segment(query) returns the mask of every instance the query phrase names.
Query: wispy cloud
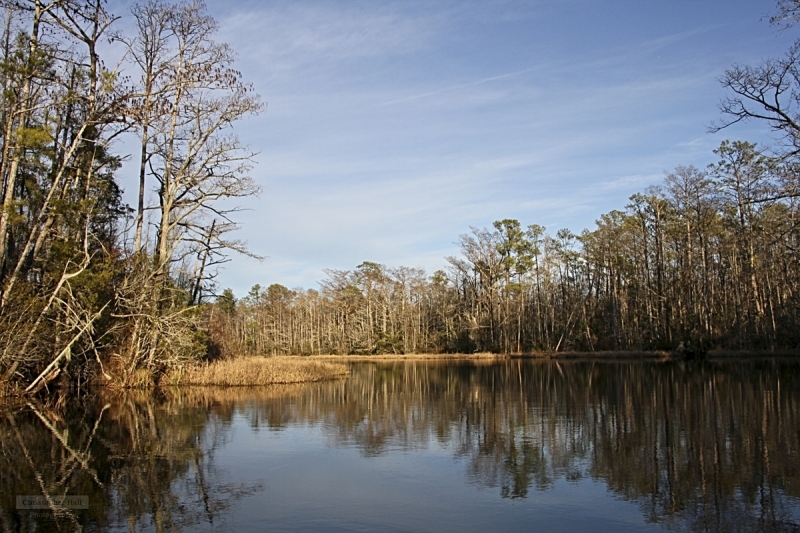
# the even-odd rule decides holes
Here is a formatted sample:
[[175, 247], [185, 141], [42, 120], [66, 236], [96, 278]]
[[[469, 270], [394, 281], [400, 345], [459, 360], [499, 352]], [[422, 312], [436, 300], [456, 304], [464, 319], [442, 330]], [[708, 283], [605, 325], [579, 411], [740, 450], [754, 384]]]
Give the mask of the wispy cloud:
[[514, 77], [522, 74], [531, 72], [538, 69], [531, 68], [500, 75], [492, 76], [469, 82], [457, 84], [431, 91], [404, 97], [381, 103], [380, 106], [385, 106], [397, 104], [429, 97], [462, 89], [476, 87], [488, 83]]
[[411, 53], [425, 47], [436, 31], [437, 18], [423, 13], [416, 16], [403, 12], [389, 4], [369, 4], [368, 8], [358, 4], [287, 2], [280, 2], [267, 6], [261, 3], [255, 9], [234, 12], [223, 20], [222, 37], [239, 43], [238, 50], [248, 61], [263, 65], [265, 69], [283, 71], [324, 62], [330, 67], [341, 61], [380, 56]]
[[601, 185], [601, 188], [607, 190], [622, 190], [641, 189], [659, 182], [663, 180], [663, 173], [661, 174], [641, 174], [625, 176], [604, 181]]
[[609, 210], [623, 207], [630, 193], [662, 180], [663, 172], [679, 165], [705, 166], [718, 139], [704, 134], [721, 90], [714, 79], [736, 53], [767, 53], [763, 36], [747, 37], [758, 24], [758, 12], [749, 26], [734, 18], [758, 10], [745, 0], [737, 0], [723, 10], [700, 4], [687, 18], [685, 2], [601, 7], [589, 0], [550, 3], [519, 1], [331, 2], [308, 0], [245, 1], [215, 6], [222, 15], [222, 40], [229, 41], [241, 56], [241, 68], [269, 103], [267, 114], [238, 128], [243, 139], [261, 152], [254, 176], [265, 188], [263, 198], [249, 202], [241, 237], [269, 259], [261, 264], [237, 261], [228, 265], [224, 280], [247, 288], [255, 282], [313, 286], [325, 267], [351, 268], [364, 260], [434, 269], [443, 265], [443, 257], [458, 252], [453, 242], [466, 230], [508, 217], [578, 232]]

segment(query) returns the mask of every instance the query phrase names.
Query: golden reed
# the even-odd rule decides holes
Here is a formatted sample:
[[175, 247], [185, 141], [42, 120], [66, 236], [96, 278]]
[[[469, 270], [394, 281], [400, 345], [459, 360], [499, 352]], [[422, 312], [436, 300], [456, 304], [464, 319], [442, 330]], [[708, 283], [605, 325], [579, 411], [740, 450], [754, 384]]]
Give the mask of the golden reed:
[[169, 373], [163, 383], [173, 385], [230, 386], [253, 386], [273, 384], [286, 384], [321, 381], [345, 377], [349, 374], [349, 367], [345, 364], [308, 359], [303, 357], [278, 357], [250, 357], [233, 359], [175, 369]]

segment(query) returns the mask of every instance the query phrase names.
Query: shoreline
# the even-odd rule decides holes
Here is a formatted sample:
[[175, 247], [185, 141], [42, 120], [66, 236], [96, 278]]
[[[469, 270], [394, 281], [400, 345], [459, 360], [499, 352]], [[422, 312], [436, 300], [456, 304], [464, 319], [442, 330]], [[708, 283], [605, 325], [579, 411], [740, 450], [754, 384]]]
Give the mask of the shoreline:
[[[627, 361], [636, 360], [657, 361], [682, 360], [681, 356], [669, 351], [612, 351], [578, 352], [574, 351], [556, 352], [500, 353], [485, 353], [465, 354], [461, 353], [443, 354], [390, 354], [368, 355], [336, 355], [330, 354], [279, 356], [290, 358], [299, 358], [309, 360], [347, 362], [430, 361], [495, 361], [519, 359], [542, 360], [612, 360]], [[714, 360], [784, 358], [800, 358], [800, 350], [777, 350], [773, 351], [763, 350], [709, 350], [703, 360]]]
[[[102, 383], [95, 382], [91, 388], [113, 390], [146, 390], [165, 389], [174, 387], [217, 388], [258, 387], [310, 383], [348, 378], [350, 373], [349, 365], [355, 363], [427, 362], [438, 363], [467, 363], [490, 364], [502, 361], [520, 360], [566, 362], [590, 361], [601, 362], [681, 362], [690, 361], [677, 354], [666, 351], [608, 351], [586, 352], [565, 351], [561, 352], [536, 352], [503, 354], [486, 352], [469, 354], [459, 353], [435, 354], [416, 353], [412, 354], [348, 355], [321, 354], [311, 355], [246, 356], [190, 365], [170, 370], [156, 383], [144, 378], [127, 385], [118, 382]], [[701, 362], [723, 362], [754, 360], [800, 360], [800, 350], [710, 350], [705, 356], [694, 360]], [[13, 389], [0, 390], [0, 397], [5, 405], [11, 398], [24, 398], [28, 396], [21, 391]]]

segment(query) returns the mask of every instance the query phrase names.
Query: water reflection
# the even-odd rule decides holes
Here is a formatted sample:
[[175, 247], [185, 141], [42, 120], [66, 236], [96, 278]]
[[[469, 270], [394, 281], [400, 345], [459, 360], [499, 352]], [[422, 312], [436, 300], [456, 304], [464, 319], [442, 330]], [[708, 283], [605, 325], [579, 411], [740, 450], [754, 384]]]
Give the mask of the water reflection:
[[503, 498], [526, 498], [532, 489], [545, 491], [558, 479], [603, 481], [616, 495], [638, 503], [646, 519], [678, 529], [701, 531], [797, 531], [800, 490], [800, 409], [800, 365], [783, 362], [742, 362], [718, 364], [542, 363], [516, 361], [506, 364], [423, 365], [412, 363], [360, 365], [348, 381], [307, 390], [297, 397], [249, 404], [245, 411], [254, 423], [319, 422], [336, 445], [357, 445], [366, 456], [384, 454], [397, 447], [407, 450], [428, 447], [433, 440], [452, 449], [455, 456], [465, 458], [470, 482], [498, 489]]
[[[237, 435], [228, 430], [239, 421], [258, 431], [278, 436], [299, 425], [317, 428], [334, 448], [358, 448], [365, 462], [397, 452], [445, 450], [464, 466], [463, 479], [509, 500], [528, 500], [534, 491], [548, 491], [561, 481], [602, 483], [618, 497], [637, 503], [645, 520], [681, 531], [799, 531], [800, 497], [800, 365], [777, 361], [683, 364], [512, 361], [498, 364], [426, 364], [410, 362], [356, 365], [347, 381], [251, 391], [243, 389], [166, 391], [160, 396], [123, 394], [48, 407], [32, 403], [0, 410], [0, 527], [5, 531], [46, 531], [56, 527], [69, 530], [176, 531], [200, 524], [212, 526], [245, 496], [261, 491], [261, 485], [238, 483], [215, 465], [216, 453]], [[90, 509], [39, 513], [16, 509], [15, 495], [89, 494]]]
[[[186, 403], [145, 393], [135, 394], [126, 393], [104, 398], [85, 398], [73, 400], [66, 406], [49, 406], [32, 403], [3, 407], [0, 424], [0, 527], [4, 531], [177, 531], [202, 521], [210, 524], [238, 498], [259, 488], [227, 482], [214, 465], [214, 452], [224, 441], [223, 420], [208, 406], [200, 402]], [[88, 496], [89, 509], [64, 509], [54, 505], [47, 509], [18, 509], [17, 495], [43, 495], [48, 503], [64, 495]]]

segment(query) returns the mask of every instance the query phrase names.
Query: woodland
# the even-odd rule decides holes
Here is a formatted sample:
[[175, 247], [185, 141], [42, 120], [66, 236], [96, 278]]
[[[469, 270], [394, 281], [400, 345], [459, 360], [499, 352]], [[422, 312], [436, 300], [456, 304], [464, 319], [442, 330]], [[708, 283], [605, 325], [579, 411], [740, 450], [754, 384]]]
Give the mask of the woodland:
[[[679, 166], [666, 174], [663, 183], [632, 196], [622, 208], [600, 216], [595, 228], [576, 234], [506, 219], [459, 237], [460, 255], [447, 258], [448, 268], [429, 275], [420, 269], [363, 262], [351, 271], [329, 270], [318, 290], [255, 286], [244, 298], [216, 288], [216, 269], [234, 253], [251, 253], [231, 235], [236, 228], [234, 200], [260, 192], [249, 174], [253, 154], [234, 134], [234, 123], [263, 110], [261, 99], [235, 68], [233, 49], [215, 40], [217, 25], [200, 0], [175, 3], [145, 0], [126, 13], [125, 33], [101, 0], [2, 0], [0, 80], [0, 389], [31, 393], [56, 385], [156, 383], [168, 371], [196, 361], [245, 355], [637, 350], [670, 350], [687, 343], [707, 349], [796, 350], [800, 345], [800, 285], [798, 215], [800, 40], [782, 57], [726, 70], [719, 79], [726, 90], [717, 131], [747, 120], [760, 122], [775, 133], [776, 144], [764, 147], [744, 141], [722, 141], [707, 169]], [[133, 158], [139, 179], [137, 205], [124, 204], [118, 174], [125, 157]], [[780, 0], [772, 24], [787, 31], [800, 17], [800, 0]], [[136, 154], [120, 153], [118, 139], [135, 137]]]
[[[0, 173], [2, 180], [0, 222], [0, 382], [5, 389], [33, 392], [53, 381], [80, 384], [95, 380], [125, 386], [145, 374], [155, 380], [169, 368], [200, 358], [208, 351], [201, 306], [216, 266], [232, 251], [246, 252], [240, 243], [227, 237], [235, 227], [230, 209], [221, 207], [218, 201], [257, 194], [258, 188], [248, 174], [251, 155], [231, 130], [234, 122], [262, 110], [262, 102], [233, 66], [233, 50], [214, 40], [217, 24], [200, 1], [169, 4], [154, 0], [135, 5], [130, 13], [129, 35], [118, 31], [102, 0], [3, 1], [0, 125]], [[114, 152], [114, 141], [124, 135], [137, 137], [138, 203], [133, 208], [123, 204], [117, 174], [124, 154]], [[113, 67], [106, 63], [100, 52], [111, 50], [122, 58]], [[147, 203], [148, 191], [154, 191], [154, 203]]]
[[550, 236], [542, 226], [506, 219], [459, 236], [460, 255], [447, 258], [448, 267], [428, 277], [423, 270], [364, 262], [352, 271], [328, 270], [319, 290], [291, 290], [277, 284], [253, 287], [248, 295], [238, 300], [225, 290], [209, 314], [212, 339], [219, 340], [225, 353], [276, 354], [360, 354], [432, 352], [494, 352], [513, 353], [573, 351], [669, 351], [677, 348], [772, 351], [796, 350], [800, 344], [800, 285], [797, 182], [791, 162], [780, 162], [747, 142], [724, 142], [715, 152], [720, 161], [703, 170], [683, 166], [667, 174], [663, 184], [632, 196], [625, 208], [602, 215], [595, 228], [577, 235], [563, 228]]

